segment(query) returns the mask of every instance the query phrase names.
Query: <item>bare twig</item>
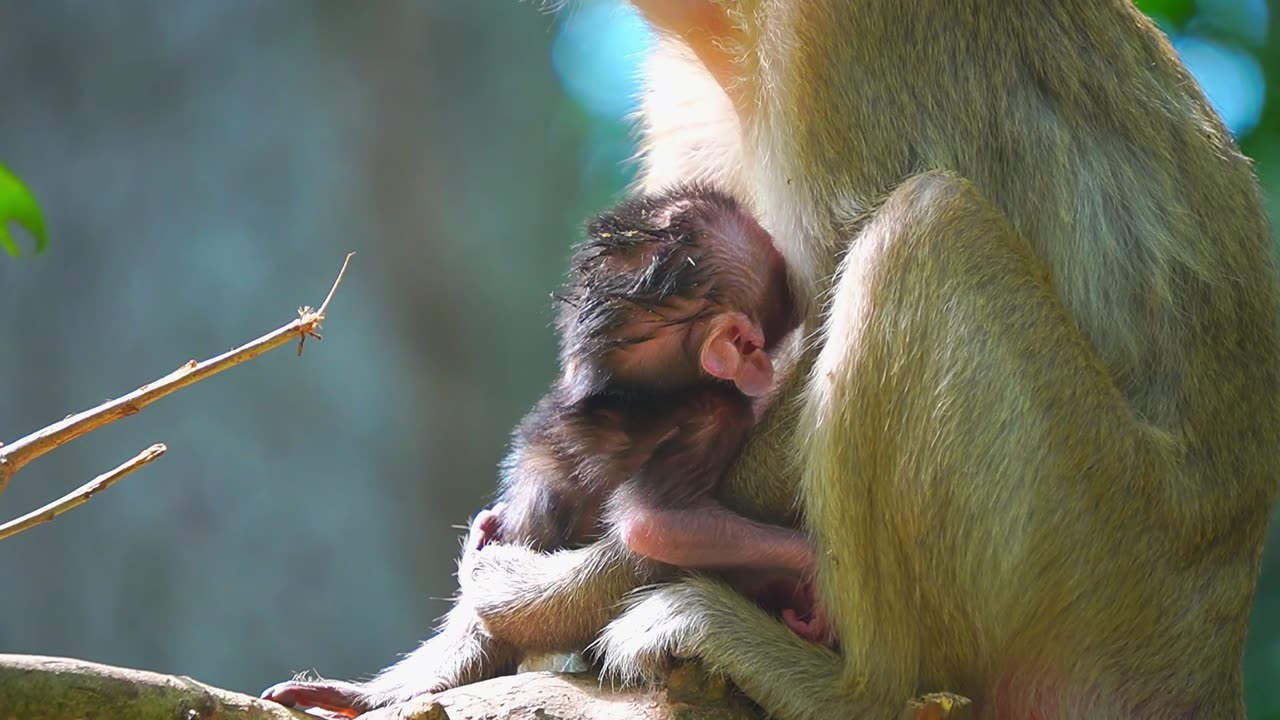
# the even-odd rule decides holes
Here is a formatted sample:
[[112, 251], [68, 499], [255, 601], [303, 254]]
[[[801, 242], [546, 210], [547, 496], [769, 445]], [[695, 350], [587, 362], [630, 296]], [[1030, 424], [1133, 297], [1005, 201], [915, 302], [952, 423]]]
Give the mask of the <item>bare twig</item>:
[[21, 517], [0, 525], [0, 541], [37, 525], [50, 521], [59, 515], [86, 502], [96, 493], [109, 487], [120, 479], [163, 455], [167, 448], [162, 444], [154, 444], [138, 455], [114, 469], [95, 478], [69, 494]]
[[301, 330], [297, 350], [297, 355], [302, 356], [306, 337], [311, 336], [319, 340], [323, 338], [317, 333], [320, 321], [324, 319], [327, 308], [344, 276], [351, 258], [356, 253], [352, 252], [347, 255], [341, 268], [328, 294], [317, 311], [307, 306], [299, 309], [299, 320], [294, 322], [312, 323], [310, 327]]
[[319, 308], [315, 313], [317, 321], [322, 320], [333, 297], [344, 277], [351, 258], [354, 256], [355, 252], [349, 252], [345, 258], [338, 274], [329, 292]]
[[7, 446], [0, 446], [0, 493], [4, 490], [13, 474], [35, 459], [85, 434], [121, 418], [134, 414], [159, 399], [229, 368], [243, 363], [287, 343], [295, 337], [299, 338], [299, 355], [306, 336], [319, 337], [317, 331], [330, 301], [343, 277], [352, 254], [347, 255], [339, 274], [319, 310], [306, 307], [300, 309], [298, 318], [281, 328], [228, 352], [202, 362], [190, 361], [175, 371], [126, 395], [69, 417], [35, 432]]

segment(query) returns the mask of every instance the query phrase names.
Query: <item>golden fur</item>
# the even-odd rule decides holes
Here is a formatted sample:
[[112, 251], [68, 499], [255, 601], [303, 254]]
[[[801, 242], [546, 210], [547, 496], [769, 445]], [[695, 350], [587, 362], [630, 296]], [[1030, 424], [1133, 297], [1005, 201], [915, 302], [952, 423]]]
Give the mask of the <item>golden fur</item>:
[[645, 191], [690, 179], [713, 182], [749, 201], [787, 259], [817, 331], [809, 381], [797, 384], [798, 424], [766, 421], [745, 457], [775, 459], [765, 467], [744, 460], [727, 482], [729, 495], [778, 498], [794, 490], [820, 550], [819, 588], [844, 646], [840, 655], [803, 643], [725, 586], [702, 577], [642, 594], [599, 641], [608, 666], [624, 677], [648, 678], [674, 653], [704, 658], [779, 718], [895, 718], [911, 695], [943, 689], [973, 696], [982, 718], [1243, 718], [1240, 659], [1264, 533], [1280, 480], [1280, 308], [1273, 246], [1251, 169], [1164, 38], [1127, 0], [634, 0], [664, 35], [650, 55], [641, 117]]

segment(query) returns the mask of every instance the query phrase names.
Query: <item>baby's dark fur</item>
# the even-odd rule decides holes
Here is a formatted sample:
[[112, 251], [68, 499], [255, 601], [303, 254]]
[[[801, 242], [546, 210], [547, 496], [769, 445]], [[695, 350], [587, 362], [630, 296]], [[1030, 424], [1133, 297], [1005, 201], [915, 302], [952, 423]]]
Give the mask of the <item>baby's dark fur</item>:
[[[403, 660], [364, 684], [324, 681], [280, 683], [262, 695], [287, 705], [306, 705], [348, 715], [509, 672], [527, 655], [578, 649], [591, 640], [617, 609], [617, 595], [654, 579], [662, 566], [743, 568], [805, 575], [812, 563], [809, 542], [797, 532], [753, 522], [722, 507], [709, 495], [750, 434], [758, 410], [744, 388], [760, 389], [773, 372], [766, 353], [797, 325], [784, 262], [767, 234], [734, 199], [706, 188], [687, 186], [649, 197], [630, 200], [592, 220], [572, 262], [571, 278], [558, 297], [561, 374], [551, 389], [517, 427], [505, 462], [498, 506], [474, 520], [463, 564], [461, 596], [437, 634]], [[631, 556], [597, 602], [574, 596], [575, 613], [559, 613], [561, 594], [526, 577], [533, 591], [517, 609], [470, 591], [468, 557], [487, 544], [491, 559], [505, 548], [539, 552], [574, 547], [611, 535], [620, 554]], [[718, 364], [717, 348], [735, 360]]]
[[[600, 536], [603, 507], [625, 482], [664, 507], [686, 506], [696, 498], [705, 498], [744, 442], [754, 422], [752, 401], [730, 382], [708, 376], [699, 365], [698, 348], [681, 339], [726, 312], [742, 312], [761, 327], [767, 352], [796, 325], [783, 262], [763, 233], [755, 240], [767, 244], [743, 253], [721, 234], [728, 223], [755, 223], [736, 201], [721, 193], [695, 186], [627, 201], [593, 219], [571, 262], [571, 279], [557, 297], [560, 304], [556, 326], [561, 340], [561, 374], [554, 386], [515, 430], [511, 453], [503, 465], [501, 542], [528, 544], [542, 551], [583, 544]], [[623, 354], [644, 354], [660, 344], [679, 344], [675, 352], [657, 350], [658, 362], [637, 366], [620, 361]], [[764, 267], [751, 267], [751, 261], [762, 259]]]

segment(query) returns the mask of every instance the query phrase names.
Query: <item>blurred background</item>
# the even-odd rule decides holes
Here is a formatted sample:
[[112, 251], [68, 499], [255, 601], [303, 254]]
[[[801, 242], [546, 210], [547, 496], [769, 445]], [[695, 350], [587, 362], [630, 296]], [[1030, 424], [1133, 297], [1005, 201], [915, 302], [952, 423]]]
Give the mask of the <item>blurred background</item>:
[[[631, 174], [628, 124], [635, 57], [648, 40], [635, 15], [603, 0], [555, 17], [513, 0], [321, 3], [298, 0], [204, 2], [49, 0], [0, 5], [0, 161], [24, 179], [42, 202], [52, 246], [39, 257], [0, 258], [0, 439], [8, 440], [166, 374], [188, 359], [210, 357], [291, 320], [298, 305], [320, 303], [346, 251], [359, 251], [329, 314], [325, 337], [300, 359], [286, 348], [207, 381], [43, 458], [20, 473], [0, 500], [4, 520], [61, 495], [154, 442], [168, 442], [170, 454], [67, 516], [0, 544], [0, 652], [52, 654], [171, 672], [250, 693], [311, 666], [330, 677], [361, 677], [386, 665], [427, 633], [451, 592], [459, 524], [488, 499], [509, 431], [553, 377], [550, 301], [581, 219], [618, 196]], [[1262, 0], [1149, 0], [1142, 8], [1157, 17], [1257, 166], [1273, 206], [1280, 197], [1280, 50], [1275, 7]], [[1253, 615], [1247, 663], [1251, 718], [1280, 718], [1280, 529], [1274, 526]]]

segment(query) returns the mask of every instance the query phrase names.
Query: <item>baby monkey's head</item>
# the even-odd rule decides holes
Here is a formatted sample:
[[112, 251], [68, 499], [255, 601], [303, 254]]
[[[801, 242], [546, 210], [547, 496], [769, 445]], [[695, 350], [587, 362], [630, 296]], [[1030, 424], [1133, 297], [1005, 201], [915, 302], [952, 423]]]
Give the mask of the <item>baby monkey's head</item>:
[[686, 185], [655, 195], [630, 199], [591, 220], [572, 260], [570, 280], [559, 296], [561, 305], [557, 324], [561, 340], [562, 382], [575, 400], [608, 390], [677, 390], [717, 379], [733, 382], [746, 395], [757, 396], [770, 389], [774, 373], [768, 353], [797, 323], [795, 306], [788, 286], [785, 262], [768, 234], [739, 202], [724, 194], [699, 185]]

